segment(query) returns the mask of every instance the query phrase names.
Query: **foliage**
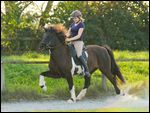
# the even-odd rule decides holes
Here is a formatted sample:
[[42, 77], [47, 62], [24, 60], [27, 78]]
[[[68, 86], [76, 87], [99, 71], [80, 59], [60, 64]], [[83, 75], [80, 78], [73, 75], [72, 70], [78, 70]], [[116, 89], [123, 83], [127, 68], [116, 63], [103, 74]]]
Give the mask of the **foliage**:
[[[52, 6], [52, 2], [48, 2], [45, 10], [40, 12], [41, 14], [36, 13], [32, 14], [29, 12], [23, 13], [23, 10], [33, 3], [28, 1], [23, 2], [15, 1], [5, 1], [6, 14], [1, 12], [1, 27], [2, 29], [1, 34], [2, 38], [16, 38], [15, 42], [11, 41], [2, 42], [3, 48], [10, 48], [6, 51], [10, 52], [15, 51], [36, 50], [38, 44], [43, 33], [39, 26], [43, 26], [45, 22], [46, 23], [50, 23], [54, 24], [58, 23], [62, 23], [68, 28], [72, 21], [69, 17], [71, 12], [76, 9], [80, 10], [83, 14], [83, 18], [85, 19], [85, 30], [84, 35], [86, 44], [96, 44], [100, 45], [107, 44], [114, 49], [129, 50], [137, 51], [138, 50], [149, 50], [149, 12], [148, 10], [149, 6], [143, 1], [85, 1], [67, 1], [59, 2], [57, 6]], [[26, 41], [19, 40], [20, 38], [24, 38], [29, 37], [32, 39], [38, 39], [38, 41], [32, 41], [32, 45], [30, 40]]]
[[31, 46], [30, 40], [26, 41], [25, 40], [32, 36], [32, 39], [35, 39], [37, 34], [38, 34], [36, 30], [36, 21], [38, 21], [37, 18], [33, 17], [37, 14], [34, 14], [34, 16], [28, 12], [24, 13], [23, 12], [29, 5], [33, 3], [33, 1], [24, 1], [26, 2], [20, 1], [4, 1], [5, 5], [5, 13], [2, 13], [1, 11], [1, 17], [2, 15], [1, 22], [2, 22], [1, 27], [2, 28], [1, 37], [3, 39], [8, 38], [13, 40], [11, 40], [5, 41], [0, 44], [4, 45], [0, 48], [5, 50], [5, 48], [7, 48], [6, 52], [7, 51], [11, 53], [13, 52], [11, 51], [18, 51], [31, 50], [28, 48], [35, 48], [35, 45], [33, 41]]

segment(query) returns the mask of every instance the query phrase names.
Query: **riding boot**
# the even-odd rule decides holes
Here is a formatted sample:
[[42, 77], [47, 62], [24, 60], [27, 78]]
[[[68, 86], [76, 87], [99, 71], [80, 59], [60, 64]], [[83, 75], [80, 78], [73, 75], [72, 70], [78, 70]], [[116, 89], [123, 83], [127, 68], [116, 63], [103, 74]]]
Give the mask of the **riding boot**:
[[79, 59], [84, 68], [84, 70], [85, 76], [90, 77], [90, 75], [88, 67], [86, 62], [83, 56], [80, 56]]

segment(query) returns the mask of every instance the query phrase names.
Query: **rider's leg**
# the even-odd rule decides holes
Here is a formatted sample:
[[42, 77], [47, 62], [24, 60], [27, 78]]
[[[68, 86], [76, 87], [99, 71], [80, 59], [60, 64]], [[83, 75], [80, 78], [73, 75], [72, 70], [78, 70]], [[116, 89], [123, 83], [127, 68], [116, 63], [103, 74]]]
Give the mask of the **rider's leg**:
[[72, 44], [74, 45], [77, 55], [78, 59], [82, 54], [82, 52], [84, 44], [83, 41], [73, 41]]
[[89, 70], [87, 64], [87, 63], [82, 55], [82, 52], [84, 44], [83, 41], [74, 41], [73, 44], [77, 53], [77, 56], [79, 59], [84, 68], [85, 73], [86, 74], [84, 75], [89, 77], [90, 75]]
[[79, 58], [79, 59], [83, 66], [85, 70], [85, 76], [90, 77], [90, 75], [88, 67], [86, 62], [83, 56], [81, 55]]

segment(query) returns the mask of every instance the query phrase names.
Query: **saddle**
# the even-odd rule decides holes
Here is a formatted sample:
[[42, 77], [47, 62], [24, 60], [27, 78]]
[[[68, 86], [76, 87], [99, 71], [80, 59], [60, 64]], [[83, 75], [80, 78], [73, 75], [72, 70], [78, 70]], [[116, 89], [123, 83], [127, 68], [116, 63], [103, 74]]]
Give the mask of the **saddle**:
[[[77, 56], [77, 54], [75, 48], [73, 44], [68, 44], [68, 47], [70, 51], [71, 57], [73, 57], [74, 61], [76, 65], [81, 65], [80, 61]], [[82, 55], [86, 61], [87, 63], [88, 57], [86, 54], [87, 52], [86, 51], [87, 49], [84, 45]]]

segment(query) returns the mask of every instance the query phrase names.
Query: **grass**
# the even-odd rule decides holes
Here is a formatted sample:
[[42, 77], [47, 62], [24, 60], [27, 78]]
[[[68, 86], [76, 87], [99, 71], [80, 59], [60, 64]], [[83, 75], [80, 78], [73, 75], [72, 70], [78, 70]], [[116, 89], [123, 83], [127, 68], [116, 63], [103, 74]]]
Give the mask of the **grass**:
[[43, 61], [49, 61], [50, 56], [46, 54], [43, 54], [35, 52], [26, 52], [21, 55], [17, 55], [5, 56], [1, 56], [1, 59], [5, 61], [17, 61], [15, 60], [20, 61], [40, 61], [38, 60]]
[[149, 52], [147, 51], [138, 51], [134, 52], [125, 50], [127, 51], [123, 51], [115, 50], [114, 53], [115, 58], [118, 59], [127, 59], [125, 58], [130, 59], [134, 58], [132, 59], [136, 58], [141, 59], [139, 58], [143, 59], [141, 58], [145, 59], [148, 59], [149, 57]]
[[[48, 70], [48, 64], [5, 64], [4, 68], [5, 70], [5, 74], [6, 90], [1, 93], [2, 101], [19, 100], [25, 99], [29, 100], [34, 99], [32, 100], [45, 99], [51, 99], [55, 98], [59, 99], [67, 99], [70, 97], [70, 93], [69, 93], [67, 81], [65, 79], [61, 79], [45, 78], [48, 89], [48, 91], [44, 93], [44, 91], [43, 93], [38, 85], [39, 81], [39, 74], [44, 71]], [[141, 81], [148, 80], [149, 78], [149, 62], [117, 62], [120, 68], [122, 73], [127, 81], [127, 84], [131, 84], [143, 80]], [[91, 83], [91, 85], [86, 96], [88, 98], [90, 98], [107, 95], [105, 96], [112, 95], [113, 92], [114, 94], [114, 90], [112, 86], [108, 80], [107, 83], [108, 90], [107, 94], [102, 88], [101, 83], [101, 73], [100, 71], [96, 71], [92, 76]], [[48, 61], [49, 59], [49, 55], [36, 53], [37, 52], [28, 52], [21, 55], [1, 56], [1, 60], [8, 61], [16, 60], [23, 61]], [[144, 58], [148, 60], [149, 56], [148, 52], [139, 52], [121, 51], [116, 50], [114, 53], [115, 59], [132, 58]], [[74, 77], [74, 81], [76, 92], [77, 95], [82, 88], [84, 84], [84, 80], [82, 76], [76, 76]]]

